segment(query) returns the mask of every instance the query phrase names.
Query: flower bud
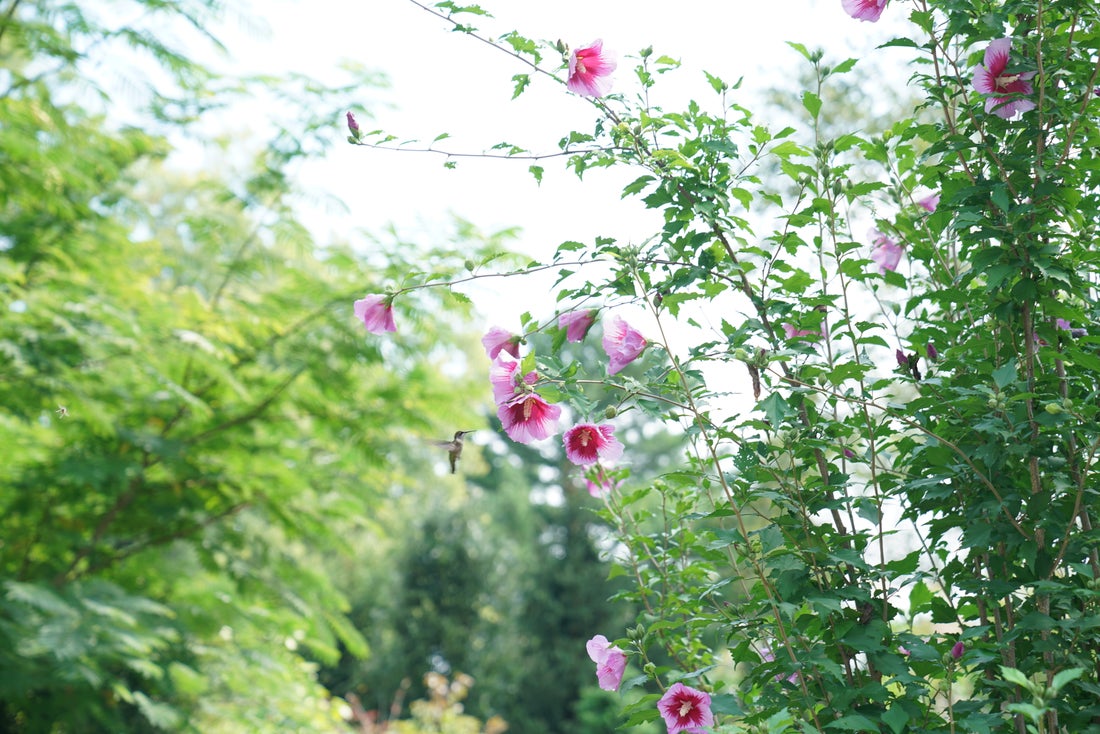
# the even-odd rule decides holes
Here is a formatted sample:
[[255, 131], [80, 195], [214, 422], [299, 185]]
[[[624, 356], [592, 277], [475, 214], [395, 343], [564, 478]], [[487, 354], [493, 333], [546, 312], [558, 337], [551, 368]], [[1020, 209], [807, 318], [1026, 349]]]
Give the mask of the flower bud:
[[957, 641], [950, 651], [950, 653], [953, 659], [958, 660], [962, 657], [965, 651], [965, 644], [961, 641]]
[[346, 114], [348, 130], [355, 139], [358, 140], [360, 135], [361, 129], [352, 111], [348, 111]]
[[605, 408], [604, 415], [606, 419], [612, 419], [616, 417], [618, 411], [616, 407], [612, 405], [610, 405]]
[[1060, 414], [1064, 412], [1063, 406], [1056, 403], [1049, 403], [1044, 406], [1046, 412], [1052, 415], [1056, 415]]

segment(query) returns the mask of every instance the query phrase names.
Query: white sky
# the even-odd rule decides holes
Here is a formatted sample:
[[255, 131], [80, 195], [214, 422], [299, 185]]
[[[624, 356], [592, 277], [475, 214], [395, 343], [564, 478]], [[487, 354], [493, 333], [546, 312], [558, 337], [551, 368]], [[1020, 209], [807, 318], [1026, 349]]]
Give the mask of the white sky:
[[[271, 28], [266, 37], [250, 27], [230, 38], [230, 48], [241, 65], [270, 73], [291, 70], [310, 74], [323, 81], [339, 81], [338, 64], [344, 58], [385, 73], [392, 83], [389, 91], [364, 90], [363, 98], [346, 100], [348, 108], [382, 99], [393, 107], [375, 109], [375, 120], [360, 119], [364, 130], [383, 128], [401, 138], [430, 140], [443, 131], [453, 137], [440, 145], [475, 153], [505, 139], [538, 152], [554, 152], [558, 140], [573, 129], [589, 131], [597, 115], [589, 104], [548, 79], [537, 79], [521, 98], [511, 102], [512, 75], [526, 70], [519, 62], [461, 34], [406, 0], [318, 0], [308, 3], [266, 0], [256, 5]], [[904, 28], [908, 4], [894, 1], [879, 24], [849, 19], [838, 0], [682, 0], [675, 5], [659, 0], [486, 0], [481, 5], [498, 17], [471, 20], [493, 36], [514, 29], [527, 36], [579, 46], [599, 38], [620, 57], [614, 91], [635, 94], [630, 56], [645, 46], [683, 61], [684, 67], [658, 86], [655, 101], [672, 110], [692, 96], [711, 100], [701, 68], [732, 82], [744, 76], [744, 105], [755, 110], [754, 94], [794, 76], [803, 60], [785, 41], [825, 48], [834, 63], [855, 54], [864, 57], [863, 64], [901, 66], [905, 57], [896, 51], [866, 52]], [[565, 239], [591, 240], [597, 233], [635, 242], [653, 233], [655, 218], [636, 201], [621, 201], [620, 187], [639, 172], [594, 170], [581, 182], [563, 168], [563, 158], [544, 161], [545, 179], [539, 188], [522, 161], [461, 160], [456, 171], [444, 170], [442, 156], [384, 152], [340, 144], [323, 160], [302, 170], [302, 184], [309, 189], [338, 191], [352, 209], [346, 218], [327, 210], [312, 219], [313, 227], [342, 233], [359, 226], [377, 231], [391, 222], [412, 240], [436, 235], [454, 213], [488, 231], [517, 225], [524, 229], [523, 250], [545, 255]]]

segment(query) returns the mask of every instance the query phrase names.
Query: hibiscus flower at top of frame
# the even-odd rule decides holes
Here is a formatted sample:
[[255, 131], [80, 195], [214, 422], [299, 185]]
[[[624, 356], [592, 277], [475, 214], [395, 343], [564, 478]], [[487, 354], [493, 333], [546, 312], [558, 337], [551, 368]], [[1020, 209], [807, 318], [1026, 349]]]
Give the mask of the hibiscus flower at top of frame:
[[852, 17], [864, 21], [875, 22], [879, 19], [889, 0], [842, 0], [842, 8]]

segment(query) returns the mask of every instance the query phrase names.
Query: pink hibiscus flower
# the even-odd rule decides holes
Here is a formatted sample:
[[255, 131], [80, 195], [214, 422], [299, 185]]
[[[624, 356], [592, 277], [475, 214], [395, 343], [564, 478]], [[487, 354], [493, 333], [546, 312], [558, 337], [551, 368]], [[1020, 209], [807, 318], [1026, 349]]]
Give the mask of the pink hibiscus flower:
[[525, 392], [498, 406], [498, 415], [505, 431], [512, 440], [521, 443], [529, 443], [547, 438], [557, 431], [557, 423], [561, 410], [559, 406], [547, 403], [541, 396], [534, 392]]
[[609, 691], [617, 691], [621, 683], [627, 661], [626, 652], [614, 646], [602, 635], [596, 635], [585, 644], [589, 656], [597, 665], [597, 676], [600, 688]]
[[639, 332], [632, 328], [620, 317], [616, 316], [606, 323], [602, 343], [604, 349], [610, 359], [608, 374], [612, 375], [616, 374], [640, 355], [647, 345], [646, 341]]
[[889, 0], [842, 0], [842, 8], [852, 17], [864, 21], [874, 22], [879, 19]]
[[566, 337], [569, 342], [581, 342], [585, 337], [590, 328], [594, 323], [597, 312], [596, 310], [586, 310], [584, 311], [577, 311], [560, 315], [558, 322], [559, 328], [566, 329]]
[[563, 438], [567, 458], [575, 464], [584, 466], [593, 464], [601, 460], [613, 463], [621, 457], [624, 447], [614, 436], [614, 427], [609, 424], [579, 424], [566, 431]]
[[930, 213], [936, 212], [941, 196], [939, 192], [936, 192], [917, 201], [916, 204]]
[[883, 274], [888, 271], [895, 271], [900, 261], [902, 253], [902, 247], [895, 241], [876, 229], [871, 229], [868, 236], [872, 240], [874, 247], [870, 258], [879, 265], [879, 271]]
[[1035, 102], [1018, 96], [1033, 93], [1032, 85], [1028, 82], [1036, 72], [1029, 72], [1010, 74], [1006, 73], [1011, 47], [1011, 38], [1002, 38], [991, 41], [985, 52], [983, 64], [973, 67], [973, 86], [976, 91], [988, 95], [985, 101], [985, 110], [1006, 119], [1035, 108]]
[[490, 381], [493, 392], [494, 400], [499, 406], [512, 400], [523, 385], [532, 385], [537, 382], [538, 376], [536, 372], [532, 371], [522, 376], [518, 374], [520, 363], [511, 359], [501, 358], [498, 352], [498, 356], [494, 361], [490, 369]]
[[792, 339], [798, 337], [810, 337], [816, 340], [821, 336], [821, 332], [810, 330], [800, 330], [790, 323], [784, 323], [781, 325], [787, 339]]
[[711, 699], [709, 694], [684, 685], [678, 682], [668, 689], [658, 702], [658, 709], [667, 726], [668, 734], [676, 734], [683, 731], [692, 734], [704, 734], [704, 728], [713, 726], [713, 715], [710, 708]]
[[519, 354], [519, 342], [521, 338], [500, 327], [492, 326], [481, 340], [490, 359], [495, 359], [502, 350], [518, 360]]
[[353, 309], [355, 316], [363, 321], [366, 328], [370, 333], [379, 334], [386, 332], [395, 332], [396, 328], [392, 308], [392, 297], [377, 294], [367, 296], [354, 302]]
[[602, 97], [610, 91], [612, 81], [610, 75], [617, 68], [617, 63], [610, 53], [604, 53], [601, 40], [596, 40], [589, 46], [573, 50], [569, 57], [567, 88], [575, 93], [585, 96]]

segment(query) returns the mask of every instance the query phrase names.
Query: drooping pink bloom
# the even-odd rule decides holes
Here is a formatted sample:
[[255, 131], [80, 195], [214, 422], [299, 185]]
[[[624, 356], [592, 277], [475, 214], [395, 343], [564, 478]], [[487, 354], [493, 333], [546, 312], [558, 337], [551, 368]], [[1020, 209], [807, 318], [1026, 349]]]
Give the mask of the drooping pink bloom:
[[576, 311], [560, 315], [558, 322], [559, 328], [566, 329], [566, 337], [569, 342], [581, 342], [594, 322], [597, 312], [596, 310], [585, 310], [583, 311]]
[[917, 201], [916, 204], [930, 213], [936, 212], [941, 196], [940, 192], [935, 192]]
[[985, 110], [1005, 119], [1009, 119], [1018, 114], [1036, 108], [1035, 102], [1018, 96], [1033, 94], [1033, 88], [1029, 81], [1036, 72], [1007, 73], [1011, 42], [1011, 38], [1002, 38], [991, 41], [985, 52], [983, 64], [973, 67], [973, 86], [976, 91], [988, 95], [985, 101]]
[[498, 406], [513, 400], [516, 396], [517, 392], [521, 392], [524, 385], [532, 385], [537, 382], [538, 376], [536, 372], [532, 371], [524, 375], [518, 373], [520, 363], [514, 360], [502, 357], [499, 352], [490, 369], [490, 382], [492, 387], [494, 399]]
[[617, 691], [621, 683], [627, 662], [627, 657], [624, 651], [614, 646], [602, 635], [596, 635], [585, 644], [589, 657], [597, 664], [597, 676], [600, 688], [609, 691]]
[[353, 309], [355, 316], [363, 321], [366, 328], [370, 333], [379, 334], [386, 332], [395, 332], [396, 328], [392, 308], [392, 297], [376, 294], [367, 296], [354, 302]]
[[895, 241], [876, 229], [872, 228], [868, 235], [872, 240], [874, 247], [871, 254], [871, 259], [879, 265], [879, 270], [882, 275], [888, 271], [895, 271], [900, 261], [902, 253], [902, 247]]
[[587, 472], [585, 478], [587, 490], [592, 497], [599, 498], [611, 492], [618, 486], [618, 482], [609, 475], [607, 471], [603, 466], [597, 464]]
[[614, 375], [639, 356], [646, 347], [647, 343], [643, 336], [637, 331], [628, 325], [621, 317], [616, 316], [606, 323], [602, 343], [603, 347], [610, 359], [608, 374]]
[[498, 406], [498, 415], [505, 431], [511, 439], [522, 444], [547, 438], [557, 431], [557, 424], [561, 411], [559, 406], [550, 404], [535, 392], [524, 392]]
[[612, 463], [621, 457], [624, 447], [614, 436], [614, 427], [609, 424], [579, 424], [566, 431], [563, 438], [567, 458], [575, 464], [582, 466], [590, 465], [600, 461]]
[[492, 326], [481, 340], [490, 359], [495, 359], [502, 350], [518, 360], [519, 354], [519, 345], [520, 337], [500, 327]]
[[864, 21], [876, 22], [879, 19], [889, 0], [842, 0], [843, 9], [852, 17]]
[[692, 734], [705, 734], [703, 727], [713, 727], [713, 715], [710, 708], [711, 699], [709, 694], [684, 685], [678, 682], [668, 689], [658, 702], [658, 709], [667, 726], [668, 734], [676, 734], [680, 732], [688, 732]]
[[573, 50], [569, 57], [567, 87], [571, 91], [584, 96], [602, 97], [610, 91], [612, 81], [610, 76], [617, 66], [617, 62], [610, 53], [604, 53], [601, 40], [596, 40], [589, 46]]

